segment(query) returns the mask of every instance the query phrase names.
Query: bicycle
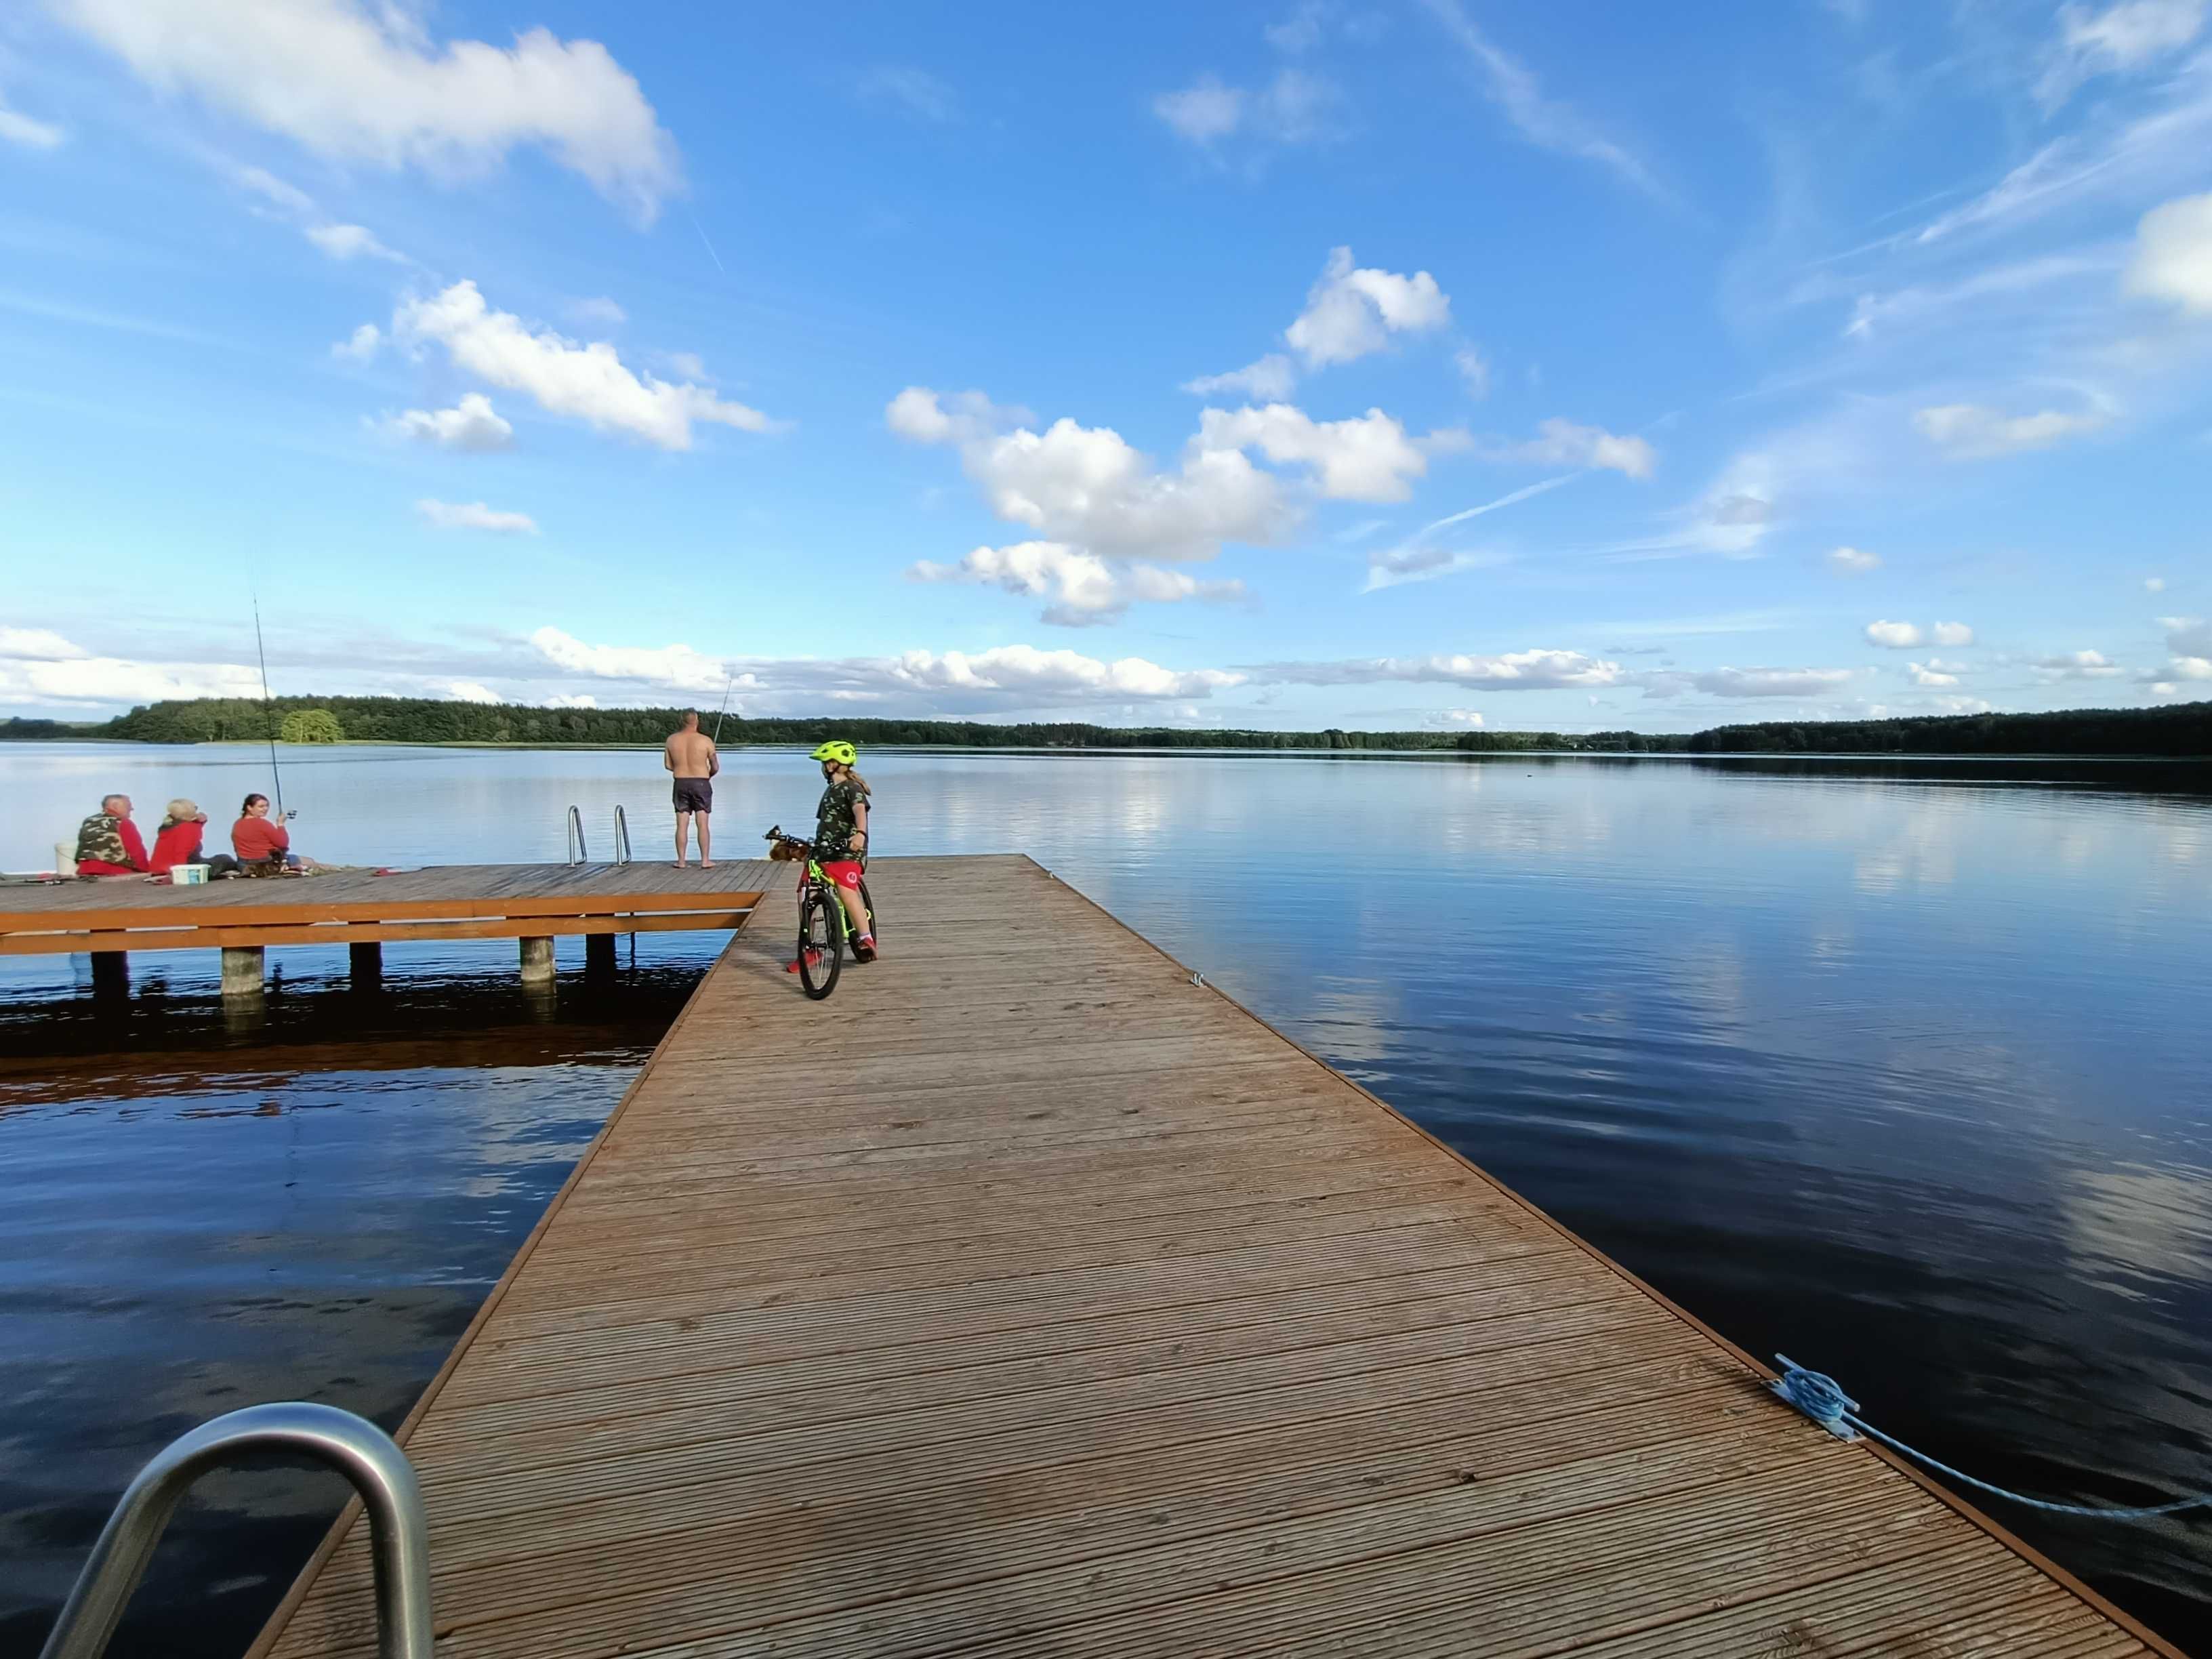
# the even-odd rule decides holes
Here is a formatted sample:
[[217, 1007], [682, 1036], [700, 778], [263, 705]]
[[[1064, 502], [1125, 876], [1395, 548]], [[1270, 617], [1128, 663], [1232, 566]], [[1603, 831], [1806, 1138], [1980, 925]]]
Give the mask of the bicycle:
[[[855, 936], [836, 885], [815, 857], [815, 843], [785, 833], [777, 825], [767, 832], [764, 838], [772, 844], [772, 860], [803, 863], [799, 888], [800, 897], [799, 932], [795, 964], [805, 994], [811, 1000], [825, 1000], [833, 991], [852, 939]], [[858, 886], [860, 902], [877, 927], [875, 905], [863, 877]]]

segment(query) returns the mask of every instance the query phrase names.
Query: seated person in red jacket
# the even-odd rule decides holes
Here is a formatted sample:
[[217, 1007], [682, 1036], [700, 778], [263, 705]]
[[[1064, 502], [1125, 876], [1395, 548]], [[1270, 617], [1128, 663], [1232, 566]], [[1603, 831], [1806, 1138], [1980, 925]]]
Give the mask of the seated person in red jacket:
[[290, 852], [289, 832], [283, 822], [271, 816], [268, 797], [257, 793], [245, 797], [240, 817], [231, 831], [234, 849], [240, 864], [258, 873], [274, 873], [286, 867], [313, 868], [314, 862]]
[[141, 833], [130, 818], [133, 805], [127, 796], [118, 793], [103, 797], [99, 811], [82, 821], [76, 841], [76, 872], [80, 876], [113, 877], [145, 873], [149, 866]]
[[171, 872], [179, 865], [207, 863], [214, 874], [235, 868], [235, 861], [227, 854], [205, 854], [202, 848], [207, 817], [192, 801], [181, 798], [171, 800], [158, 830], [149, 865], [154, 874]]

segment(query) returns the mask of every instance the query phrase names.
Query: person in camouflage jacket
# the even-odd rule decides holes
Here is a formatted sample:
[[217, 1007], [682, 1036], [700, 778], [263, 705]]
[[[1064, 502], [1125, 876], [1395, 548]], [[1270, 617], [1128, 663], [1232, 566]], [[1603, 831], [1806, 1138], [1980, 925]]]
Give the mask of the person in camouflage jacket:
[[123, 876], [146, 872], [150, 865], [140, 831], [131, 820], [131, 803], [126, 795], [112, 794], [102, 799], [100, 810], [82, 821], [78, 832], [76, 848], [76, 873], [82, 876]]

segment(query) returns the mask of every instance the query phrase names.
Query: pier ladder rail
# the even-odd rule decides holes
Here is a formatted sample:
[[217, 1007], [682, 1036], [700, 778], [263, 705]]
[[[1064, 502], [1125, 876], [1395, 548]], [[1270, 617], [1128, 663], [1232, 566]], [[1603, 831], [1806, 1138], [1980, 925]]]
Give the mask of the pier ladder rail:
[[100, 1659], [176, 1504], [198, 1476], [242, 1451], [276, 1449], [308, 1455], [337, 1468], [356, 1489], [370, 1521], [380, 1659], [433, 1659], [433, 1634], [427, 1528], [416, 1474], [401, 1449], [376, 1425], [353, 1413], [326, 1405], [293, 1401], [247, 1407], [213, 1419], [173, 1441], [143, 1468], [121, 1496], [52, 1627], [40, 1659]]
[[568, 842], [567, 863], [572, 866], [589, 860], [580, 808], [573, 803], [568, 809]]

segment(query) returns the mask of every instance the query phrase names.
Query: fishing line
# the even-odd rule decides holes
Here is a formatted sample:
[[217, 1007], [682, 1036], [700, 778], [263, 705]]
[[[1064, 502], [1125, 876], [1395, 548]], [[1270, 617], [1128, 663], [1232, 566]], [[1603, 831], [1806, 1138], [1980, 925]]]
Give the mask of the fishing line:
[[266, 665], [265, 650], [256, 593], [252, 600], [261, 677], [264, 690], [264, 729], [268, 741], [276, 797], [276, 819], [281, 823], [284, 817], [283, 799], [276, 750], [276, 735]]

